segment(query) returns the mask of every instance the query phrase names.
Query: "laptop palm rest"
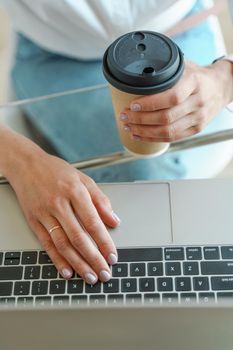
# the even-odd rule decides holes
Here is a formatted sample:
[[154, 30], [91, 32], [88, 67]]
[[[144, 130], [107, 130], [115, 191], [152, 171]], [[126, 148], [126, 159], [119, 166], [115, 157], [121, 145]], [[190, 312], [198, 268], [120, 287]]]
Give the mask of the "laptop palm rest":
[[[105, 184], [100, 186], [105, 193], [109, 196], [114, 210], [121, 219], [121, 225], [117, 229], [109, 230], [117, 247], [125, 247], [152, 246], [172, 243], [171, 234], [171, 221], [169, 191], [169, 185], [166, 183], [127, 183], [123, 184]], [[0, 237], [0, 246], [2, 250], [31, 249], [37, 249], [41, 247], [35, 236], [31, 231], [24, 217], [13, 191], [9, 185], [2, 184], [0, 187], [0, 220], [1, 224]]]
[[[179, 245], [184, 244], [192, 245], [207, 244], [233, 244], [233, 217], [232, 213], [233, 201], [233, 179], [213, 179], [211, 180], [191, 180], [156, 183], [131, 183], [103, 184], [99, 186], [109, 196], [114, 210], [121, 219], [121, 224], [117, 229], [109, 230], [117, 247], [153, 246], [171, 244]], [[0, 246], [2, 250], [27, 249], [39, 249], [40, 245], [35, 236], [31, 231], [23, 215], [14, 193], [9, 185], [0, 184], [0, 221], [1, 225], [0, 236]]]

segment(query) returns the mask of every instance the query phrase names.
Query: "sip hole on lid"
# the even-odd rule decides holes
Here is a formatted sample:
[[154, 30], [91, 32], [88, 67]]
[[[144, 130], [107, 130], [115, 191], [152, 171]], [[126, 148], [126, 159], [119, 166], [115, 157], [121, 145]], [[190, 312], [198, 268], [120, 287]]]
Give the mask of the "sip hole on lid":
[[152, 67], [145, 67], [143, 70], [143, 75], [154, 75], [155, 73], [155, 69]]
[[144, 40], [145, 36], [142, 32], [135, 32], [132, 37], [134, 37], [132, 38], [136, 41], [140, 41]]

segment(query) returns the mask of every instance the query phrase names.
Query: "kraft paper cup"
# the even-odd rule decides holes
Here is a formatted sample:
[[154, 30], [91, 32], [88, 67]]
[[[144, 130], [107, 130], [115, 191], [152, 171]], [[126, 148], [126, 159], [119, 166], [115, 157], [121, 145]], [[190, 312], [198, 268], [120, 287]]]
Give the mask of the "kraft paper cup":
[[169, 38], [162, 34], [148, 31], [142, 31], [128, 33], [115, 40], [106, 50], [103, 59], [103, 73], [109, 84], [116, 120], [121, 141], [125, 148], [133, 154], [139, 157], [147, 157], [160, 155], [168, 149], [170, 143], [162, 142], [147, 142], [139, 140], [135, 140], [131, 138], [131, 133], [124, 130], [124, 125], [119, 119], [120, 113], [130, 106], [131, 101], [138, 97], [155, 94], [165, 91], [175, 85], [183, 74], [184, 66], [183, 54], [177, 45]]

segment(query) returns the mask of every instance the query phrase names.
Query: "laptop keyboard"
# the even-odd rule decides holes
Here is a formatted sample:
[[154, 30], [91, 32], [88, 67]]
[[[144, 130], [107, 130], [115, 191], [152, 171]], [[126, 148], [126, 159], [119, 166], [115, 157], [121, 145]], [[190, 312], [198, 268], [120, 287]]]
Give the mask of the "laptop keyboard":
[[222, 301], [233, 301], [233, 246], [195, 246], [118, 249], [118, 263], [112, 267], [112, 279], [105, 283], [98, 282], [92, 286], [87, 284], [76, 274], [68, 281], [60, 276], [45, 251], [10, 251], [0, 252], [0, 306], [15, 305], [39, 305], [44, 306], [69, 304], [70, 306], [75, 305], [109, 304], [113, 305], [122, 304], [128, 305], [137, 304], [161, 304], [165, 303], [172, 304], [199, 304], [218, 303]]

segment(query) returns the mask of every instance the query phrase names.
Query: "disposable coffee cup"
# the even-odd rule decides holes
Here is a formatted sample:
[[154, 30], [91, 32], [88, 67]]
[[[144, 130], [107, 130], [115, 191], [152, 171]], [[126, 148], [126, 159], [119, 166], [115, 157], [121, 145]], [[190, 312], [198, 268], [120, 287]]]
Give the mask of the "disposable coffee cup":
[[125, 131], [123, 123], [119, 119], [120, 113], [130, 106], [131, 102], [138, 97], [145, 95], [157, 94], [170, 88], [175, 85], [182, 75], [184, 68], [184, 64], [183, 55], [179, 47], [169, 38], [162, 34], [149, 31], [141, 31], [128, 33], [118, 38], [109, 46], [104, 55], [103, 60], [103, 72], [105, 77], [109, 83], [116, 120], [121, 141], [126, 149], [130, 152], [139, 157], [160, 155], [168, 149], [170, 143], [162, 142], [148, 142], [133, 140], [128, 132]]

